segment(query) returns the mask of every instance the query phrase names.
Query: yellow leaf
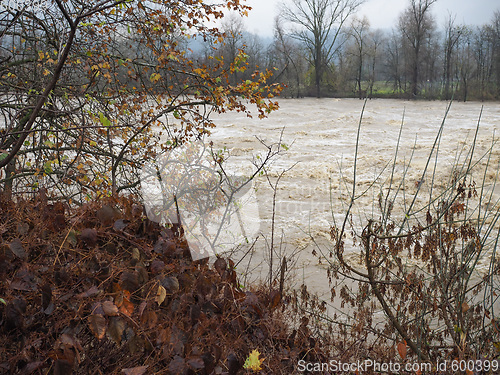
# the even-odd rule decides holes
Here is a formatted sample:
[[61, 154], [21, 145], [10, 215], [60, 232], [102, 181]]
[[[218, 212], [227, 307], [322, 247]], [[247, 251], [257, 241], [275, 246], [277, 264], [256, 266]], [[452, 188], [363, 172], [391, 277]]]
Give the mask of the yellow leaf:
[[158, 73], [154, 73], [150, 76], [150, 81], [153, 83], [159, 82], [158, 81], [161, 77], [162, 76]]
[[166, 289], [161, 285], [159, 285], [156, 297], [156, 302], [160, 305], [162, 304], [166, 297]]
[[263, 363], [264, 359], [259, 359], [260, 353], [255, 349], [250, 353], [243, 366], [245, 369], [249, 369], [255, 371], [261, 370], [261, 364]]

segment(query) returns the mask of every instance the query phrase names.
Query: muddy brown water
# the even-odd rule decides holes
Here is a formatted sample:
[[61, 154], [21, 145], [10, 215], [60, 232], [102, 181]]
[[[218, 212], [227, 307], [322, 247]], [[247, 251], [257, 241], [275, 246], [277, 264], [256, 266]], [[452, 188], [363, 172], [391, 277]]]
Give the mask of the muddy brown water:
[[[265, 119], [249, 118], [243, 113], [228, 113], [214, 116], [215, 127], [211, 137], [215, 147], [228, 149], [230, 156], [226, 162], [226, 168], [236, 174], [249, 176], [254, 169], [251, 161], [255, 155], [264, 153], [265, 149], [260, 140], [271, 144], [279, 141], [281, 133], [288, 150], [274, 159], [269, 166], [269, 175], [273, 182], [283, 170], [287, 170], [280, 181], [276, 196], [275, 223], [276, 236], [274, 243], [280, 245], [286, 255], [299, 251], [298, 261], [295, 267], [295, 283], [305, 281], [309, 288], [327, 297], [329, 290], [325, 269], [311, 253], [314, 248], [326, 251], [332, 247], [328, 231], [334, 222], [340, 222], [345, 214], [354, 172], [354, 159], [358, 125], [364, 102], [356, 99], [279, 99], [280, 109]], [[440, 101], [379, 100], [367, 101], [362, 119], [356, 170], [357, 190], [363, 191], [372, 186], [357, 202], [355, 214], [362, 220], [377, 214], [375, 200], [380, 190], [387, 187], [402, 121], [403, 127], [392, 186], [400, 184], [405, 174], [404, 190], [409, 198], [415, 192], [419, 183], [429, 185], [430, 177], [420, 181], [428, 156], [446, 112], [448, 103]], [[451, 105], [439, 144], [438, 165], [434, 181], [438, 187], [449, 180], [452, 166], [457, 159], [461, 160], [469, 149], [481, 113], [480, 126], [475, 151], [478, 157], [491, 148], [495, 133], [500, 125], [500, 103], [456, 102]], [[263, 236], [257, 240], [250, 265], [246, 263], [250, 256], [239, 265], [241, 272], [250, 271], [250, 279], [258, 279], [267, 276], [266, 262], [269, 258], [269, 250], [273, 192], [264, 176], [255, 180], [261, 224], [260, 229]], [[486, 179], [486, 189], [493, 189], [496, 167], [491, 167]], [[500, 159], [500, 145], [494, 145], [490, 165], [497, 166]], [[496, 186], [492, 194], [492, 205], [500, 198], [500, 189]], [[355, 247], [348, 247], [347, 252], [353, 255], [358, 251]], [[395, 206], [395, 215], [403, 213], [403, 208]], [[489, 261], [485, 260], [484, 267], [488, 267]]]

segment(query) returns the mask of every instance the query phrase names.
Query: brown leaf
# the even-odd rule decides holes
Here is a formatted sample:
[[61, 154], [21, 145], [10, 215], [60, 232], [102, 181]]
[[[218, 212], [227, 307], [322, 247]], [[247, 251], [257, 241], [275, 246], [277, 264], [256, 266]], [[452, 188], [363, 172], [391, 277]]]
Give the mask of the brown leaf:
[[115, 221], [113, 225], [113, 229], [117, 231], [122, 231], [127, 227], [128, 223], [128, 221], [122, 219], [118, 219], [120, 220]]
[[[42, 309], [45, 313], [49, 315], [53, 310], [52, 297], [52, 289], [50, 285], [48, 284], [44, 284], [41, 288], [42, 294], [41, 301], [42, 305]], [[50, 309], [48, 308], [51, 307]]]
[[126, 375], [143, 375], [146, 371], [148, 367], [149, 366], [138, 366], [140, 367], [128, 368], [122, 369], [122, 372]]
[[141, 319], [141, 323], [151, 329], [157, 326], [158, 319], [157, 315], [154, 311], [150, 310], [147, 311], [142, 314]]
[[131, 271], [127, 271], [123, 272], [120, 278], [120, 282], [122, 289], [126, 290], [130, 292], [135, 292], [139, 287], [139, 279], [138, 274], [136, 271], [130, 272]]
[[100, 314], [94, 314], [89, 316], [88, 321], [89, 327], [92, 332], [99, 340], [103, 338], [105, 334], [106, 330], [106, 320], [104, 316]]
[[45, 362], [43, 361], [34, 361], [36, 362], [31, 362], [26, 365], [23, 369], [21, 373], [24, 374], [31, 374], [35, 371], [43, 368], [44, 366], [45, 368]]
[[144, 311], [147, 306], [147, 302], [146, 301], [142, 301], [139, 307], [138, 311], [138, 315], [141, 316], [143, 315]]
[[269, 303], [269, 308], [272, 310], [276, 308], [280, 303], [281, 299], [281, 293], [278, 291], [280, 290], [272, 290], [270, 293], [269, 298], [270, 302]]
[[166, 277], [161, 280], [161, 286], [163, 286], [166, 292], [166, 294], [170, 295], [178, 292], [179, 290], [179, 282], [177, 278], [173, 276], [169, 276], [171, 277]]
[[15, 290], [28, 291], [37, 291], [37, 280], [34, 274], [30, 272], [27, 268], [20, 268], [17, 272], [14, 278], [10, 284], [10, 288]]
[[200, 370], [204, 368], [205, 366], [202, 357], [196, 356], [192, 356], [194, 357], [190, 357], [187, 361], [188, 366], [192, 368], [194, 370]]
[[462, 313], [466, 313], [469, 309], [470, 308], [468, 304], [466, 304], [468, 303], [464, 301], [462, 304], [461, 309], [462, 307]]
[[234, 353], [230, 353], [227, 359], [228, 367], [229, 371], [228, 372], [229, 375], [236, 375], [238, 371], [242, 368], [242, 366], [236, 355]]
[[[29, 229], [29, 224], [27, 223], [18, 223], [17, 226], [17, 232], [22, 236], [26, 235], [28, 233]], [[32, 363], [36, 363], [38, 362], [34, 362]]]
[[21, 259], [25, 259], [26, 257], [26, 253], [22, 244], [21, 240], [17, 238], [16, 238], [10, 243], [9, 247], [13, 254], [17, 256], [17, 257]]
[[57, 359], [54, 363], [54, 375], [70, 375], [74, 372], [73, 371], [74, 364], [64, 359]]
[[120, 214], [120, 212], [116, 209], [108, 205], [103, 205], [97, 212], [97, 217], [103, 225], [104, 226], [110, 226], [113, 222], [114, 220], [119, 218]]
[[125, 323], [122, 319], [115, 317], [111, 318], [109, 326], [107, 330], [108, 335], [115, 343], [119, 345], [121, 343], [122, 335], [126, 327]]
[[117, 297], [115, 301], [115, 305], [119, 307], [119, 311], [128, 316], [131, 316], [134, 310], [134, 306], [130, 299], [131, 294], [127, 290], [123, 290]]
[[90, 248], [95, 246], [97, 242], [97, 230], [94, 228], [87, 228], [83, 229], [80, 235], [80, 239], [86, 246]]
[[186, 365], [185, 360], [181, 357], [177, 355], [176, 355], [172, 361], [171, 361], [167, 367], [168, 371], [169, 371], [174, 374], [183, 374], [186, 369]]
[[24, 324], [24, 314], [26, 311], [26, 303], [23, 299], [16, 298], [15, 300], [7, 304], [4, 311], [5, 316], [4, 321], [4, 327], [9, 331], [18, 328], [22, 328]]
[[97, 296], [100, 292], [100, 290], [94, 285], [91, 287], [86, 291], [77, 295], [76, 297], [79, 298], [84, 298]]
[[157, 274], [161, 272], [165, 268], [165, 264], [163, 261], [156, 259], [151, 262], [150, 269], [153, 274]]
[[406, 341], [405, 341], [398, 343], [397, 348], [399, 354], [402, 359], [404, 360], [406, 356], [407, 352], [407, 345]]
[[217, 259], [214, 263], [214, 267], [219, 274], [220, 275], [222, 276], [223, 272], [225, 271], [227, 267], [227, 263], [225, 259], [221, 258], [217, 258]]
[[92, 305], [91, 312], [93, 314], [99, 314], [104, 316], [104, 310], [101, 302], [97, 302]]
[[108, 316], [115, 316], [119, 315], [119, 310], [117, 306], [111, 301], [105, 301], [102, 303], [102, 307], [105, 315]]

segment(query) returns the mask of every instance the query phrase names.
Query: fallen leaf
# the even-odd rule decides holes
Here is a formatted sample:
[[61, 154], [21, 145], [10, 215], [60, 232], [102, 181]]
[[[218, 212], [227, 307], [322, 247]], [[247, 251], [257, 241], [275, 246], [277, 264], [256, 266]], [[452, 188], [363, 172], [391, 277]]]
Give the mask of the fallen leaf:
[[34, 362], [28, 363], [23, 369], [21, 373], [24, 374], [31, 374], [35, 372], [37, 370], [39, 370], [46, 366], [44, 361], [36, 361]]
[[17, 256], [17, 257], [21, 259], [25, 259], [26, 257], [26, 253], [23, 246], [21, 241], [17, 238], [16, 238], [10, 243], [9, 247], [13, 254]]
[[120, 370], [126, 375], [143, 375], [146, 371], [148, 367], [149, 366], [140, 366], [138, 367], [131, 368], [127, 368]]
[[108, 336], [117, 344], [119, 345], [121, 343], [122, 335], [126, 327], [126, 326], [125, 322], [121, 319], [116, 317], [113, 318], [112, 317], [108, 328], [107, 331]]
[[117, 297], [115, 301], [115, 305], [119, 307], [119, 311], [128, 316], [131, 316], [134, 310], [134, 305], [130, 301], [130, 297], [131, 295], [129, 291], [125, 290], [123, 290]]
[[119, 315], [119, 310], [117, 306], [111, 301], [105, 301], [102, 303], [102, 307], [105, 315], [108, 316], [115, 316]]
[[171, 276], [170, 277], [166, 277], [161, 280], [161, 285], [165, 288], [166, 292], [166, 293], [170, 295], [178, 292], [180, 287], [179, 284], [177, 277]]
[[188, 366], [190, 367], [194, 370], [200, 370], [204, 368], [205, 366], [203, 359], [199, 356], [192, 356], [194, 357], [190, 357], [187, 361]]
[[176, 355], [172, 361], [171, 361], [167, 367], [167, 368], [171, 373], [180, 374], [184, 373], [186, 366], [185, 360], [181, 357], [177, 355]]
[[92, 332], [99, 340], [103, 338], [106, 332], [106, 320], [104, 316], [100, 314], [93, 314], [89, 316], [88, 321], [89, 327]]
[[97, 230], [94, 228], [86, 228], [84, 229], [83, 229], [80, 235], [80, 240], [85, 243], [86, 246], [90, 248], [95, 246], [97, 242]]
[[76, 297], [79, 298], [84, 298], [97, 296], [100, 292], [100, 291], [95, 285], [91, 287], [86, 291], [77, 295]]
[[221, 258], [217, 258], [217, 259], [214, 263], [214, 267], [219, 274], [220, 275], [222, 275], [224, 271], [225, 271], [227, 267], [227, 263], [225, 259]]
[[147, 311], [142, 314], [141, 319], [141, 323], [146, 326], [150, 329], [155, 328], [157, 325], [158, 319], [157, 315], [154, 311], [150, 310]]
[[156, 302], [160, 305], [162, 304], [166, 297], [166, 289], [161, 285], [159, 285], [156, 297]]
[[152, 261], [150, 267], [151, 271], [153, 274], [157, 274], [161, 272], [165, 267], [165, 263], [163, 261], [156, 259]]
[[26, 291], [37, 291], [37, 280], [34, 274], [27, 269], [23, 268], [19, 269], [14, 278], [10, 284], [10, 288], [15, 290]]
[[100, 221], [103, 225], [104, 226], [110, 226], [113, 222], [114, 220], [118, 218], [120, 214], [118, 210], [108, 205], [103, 205], [97, 212], [97, 216]]
[[261, 365], [264, 361], [264, 359], [259, 359], [260, 354], [258, 350], [255, 349], [250, 353], [243, 366], [245, 369], [249, 369], [254, 371], [258, 371], [262, 369]]
[[113, 225], [113, 229], [117, 231], [122, 231], [127, 227], [128, 223], [128, 222], [122, 219], [118, 219], [120, 220], [115, 221]]

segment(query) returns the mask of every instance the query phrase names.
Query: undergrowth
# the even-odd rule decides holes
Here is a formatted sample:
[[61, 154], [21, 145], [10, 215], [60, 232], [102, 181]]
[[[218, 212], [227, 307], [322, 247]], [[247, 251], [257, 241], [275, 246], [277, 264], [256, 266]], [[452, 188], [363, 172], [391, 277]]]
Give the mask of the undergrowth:
[[[309, 320], [304, 317], [294, 320], [292, 312], [293, 296], [282, 297], [279, 290], [267, 287], [245, 290], [240, 288], [231, 259], [218, 258], [211, 266], [208, 261], [192, 261], [180, 227], [164, 228], [148, 220], [141, 205], [129, 199], [87, 204], [71, 211], [63, 202], [49, 203], [43, 192], [34, 199], [15, 202], [3, 199], [0, 203], [0, 372], [31, 374], [213, 374], [230, 374], [258, 372], [262, 374], [290, 374], [295, 372], [299, 360], [326, 362], [327, 339], [311, 329]], [[245, 361], [253, 350], [260, 352], [261, 369], [244, 367]]]

